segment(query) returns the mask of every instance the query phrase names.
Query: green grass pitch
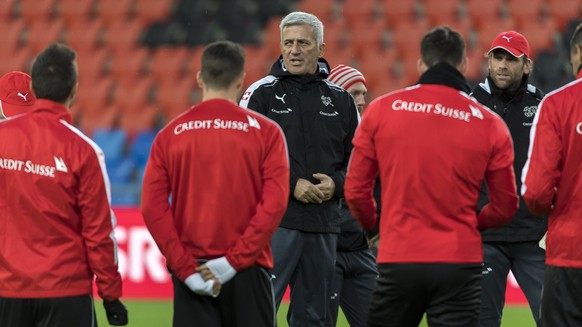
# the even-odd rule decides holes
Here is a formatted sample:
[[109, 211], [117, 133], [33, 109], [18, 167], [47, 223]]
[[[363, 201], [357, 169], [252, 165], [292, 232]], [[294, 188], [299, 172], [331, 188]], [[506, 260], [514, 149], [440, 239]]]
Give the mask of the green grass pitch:
[[[172, 323], [172, 301], [156, 301], [122, 300], [129, 311], [129, 322], [128, 327], [171, 327]], [[534, 327], [535, 325], [529, 307], [516, 306], [505, 308], [501, 327], [513, 327], [517, 326], [524, 327]], [[103, 327], [108, 325], [101, 301], [97, 300], [95, 304], [98, 321], [99, 326]], [[287, 327], [286, 316], [288, 305], [283, 303], [278, 313], [277, 319], [278, 321], [278, 327]], [[349, 325], [340, 311], [340, 315], [337, 327], [348, 327]], [[424, 327], [428, 326], [424, 320], [420, 326]]]

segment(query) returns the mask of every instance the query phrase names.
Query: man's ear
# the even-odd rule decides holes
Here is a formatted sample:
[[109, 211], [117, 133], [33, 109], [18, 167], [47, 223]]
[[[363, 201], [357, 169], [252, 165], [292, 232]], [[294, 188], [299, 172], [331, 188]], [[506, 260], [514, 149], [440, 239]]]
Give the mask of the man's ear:
[[319, 50], [319, 58], [321, 58], [325, 55], [324, 54], [326, 47], [326, 43], [324, 42], [320, 45]]
[[199, 70], [196, 74], [196, 79], [199, 87], [203, 90], [204, 88], [204, 83], [201, 77], [201, 73]]
[[467, 56], [465, 56], [458, 68], [458, 69], [461, 73], [461, 74], [465, 75], [466, 71], [467, 72], [469, 64], [469, 60]]
[[428, 67], [423, 61], [420, 57], [417, 61], [417, 70], [419, 74], [420, 75], [424, 74], [428, 69]]

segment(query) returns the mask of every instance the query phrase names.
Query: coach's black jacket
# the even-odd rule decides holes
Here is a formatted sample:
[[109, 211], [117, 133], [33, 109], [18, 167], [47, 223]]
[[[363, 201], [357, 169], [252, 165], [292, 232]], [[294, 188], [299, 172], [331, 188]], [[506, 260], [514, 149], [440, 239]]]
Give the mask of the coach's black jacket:
[[[354, 101], [348, 92], [326, 80], [329, 73], [329, 64], [323, 59], [319, 60], [317, 74], [297, 75], [290, 74], [283, 66], [283, 61], [281, 57], [274, 63], [268, 76], [256, 82], [244, 93], [240, 105], [258, 112], [277, 122], [284, 132], [288, 146], [290, 165], [290, 198], [287, 210], [280, 225], [282, 227], [310, 232], [340, 232], [339, 221], [338, 199], [342, 196], [346, 170], [353, 146], [351, 142], [358, 124], [358, 114]], [[331, 177], [335, 184], [335, 195], [332, 199], [321, 204], [303, 204], [294, 198], [293, 193], [298, 179], [303, 178], [315, 183], [320, 182], [311, 176], [316, 173], [322, 173]]]
[[[537, 107], [544, 96], [543, 92], [527, 82], [527, 76], [524, 77], [520, 86], [516, 93], [511, 94], [504, 90], [498, 88], [489, 77], [473, 89], [471, 94], [479, 102], [494, 111], [502, 117], [509, 128], [513, 141], [515, 157], [514, 168], [518, 193], [521, 189], [521, 174], [526, 161], [529, 147], [530, 131]], [[520, 195], [519, 209], [512, 220], [507, 224], [499, 228], [486, 230], [482, 234], [483, 242], [512, 242], [539, 241], [547, 230], [547, 218], [538, 217], [531, 215]], [[488, 202], [486, 191], [484, 187], [479, 199], [479, 210]]]

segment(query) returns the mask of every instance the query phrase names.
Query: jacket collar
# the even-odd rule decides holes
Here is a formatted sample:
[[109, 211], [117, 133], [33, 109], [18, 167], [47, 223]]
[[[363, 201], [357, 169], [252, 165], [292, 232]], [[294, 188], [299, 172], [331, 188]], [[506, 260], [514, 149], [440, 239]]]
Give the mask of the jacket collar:
[[431, 67], [423, 74], [421, 76], [418, 82], [420, 84], [435, 84], [442, 85], [454, 88], [468, 94], [470, 92], [470, 88], [466, 81], [464, 77], [456, 68], [449, 64], [445, 62], [441, 62]]
[[513, 92], [509, 92], [508, 90], [498, 88], [493, 81], [490, 76], [487, 76], [486, 81], [490, 89], [492, 94], [502, 99], [507, 102], [511, 100], [518, 95], [523, 94], [527, 91], [528, 83], [529, 76], [524, 74], [522, 79], [520, 85], [517, 90]]
[[582, 78], [582, 66], [581, 64], [581, 70], [580, 68], [577, 75], [577, 79]]
[[316, 73], [312, 74], [296, 75], [292, 74], [285, 68], [282, 56], [280, 56], [276, 62], [272, 65], [271, 69], [270, 74], [279, 78], [288, 80], [296, 82], [302, 85], [305, 85], [314, 82], [318, 82], [324, 80], [328, 77], [330, 71], [330, 67], [328, 63], [325, 59], [321, 58], [318, 59], [318, 69]]
[[35, 102], [34, 108], [30, 113], [34, 114], [39, 113], [51, 116], [59, 120], [64, 120], [71, 125], [72, 121], [72, 117], [69, 109], [62, 104], [46, 99], [37, 99], [36, 104]]

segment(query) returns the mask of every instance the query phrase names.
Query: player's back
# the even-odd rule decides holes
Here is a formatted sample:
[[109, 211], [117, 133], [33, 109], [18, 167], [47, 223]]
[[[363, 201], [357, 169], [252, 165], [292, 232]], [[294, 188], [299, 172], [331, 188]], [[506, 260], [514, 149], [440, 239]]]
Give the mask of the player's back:
[[[0, 144], [0, 179], [3, 185], [0, 189], [2, 236], [4, 252], [0, 254], [9, 264], [0, 269], [0, 291], [4, 296], [31, 297], [65, 296], [91, 293], [92, 276], [82, 231], [86, 224], [83, 218], [88, 216], [93, 223], [100, 222], [102, 217], [112, 220], [107, 198], [107, 179], [100, 173], [105, 173], [105, 164], [102, 151], [97, 145], [70, 124], [70, 112], [62, 105], [39, 99], [36, 108], [30, 113], [0, 124], [1, 137]], [[93, 236], [103, 234], [109, 240], [109, 232], [103, 229]], [[105, 251], [109, 245], [113, 251], [113, 241], [109, 244], [99, 244]]]
[[444, 85], [420, 84], [409, 88], [389, 94], [371, 103], [363, 119], [373, 124], [373, 137], [382, 185], [382, 205], [381, 230], [386, 231], [382, 236], [381, 248], [378, 262], [481, 262], [481, 240], [477, 228], [476, 207], [479, 190], [493, 155], [500, 132], [508, 137], [507, 129], [500, 118], [468, 97], [465, 93]]
[[[582, 239], [579, 231], [581, 227], [582, 203], [582, 113], [579, 103], [580, 95], [582, 91], [582, 80], [578, 79], [548, 94], [541, 103], [532, 128], [533, 138], [529, 153], [530, 157], [524, 168], [522, 175], [524, 180], [521, 191], [528, 206], [533, 199], [540, 203], [553, 204], [549, 215], [547, 247], [547, 264], [558, 266], [582, 267], [582, 254], [578, 245]], [[557, 192], [547, 185], [554, 185], [556, 180]]]
[[212, 258], [224, 255], [226, 250], [232, 246], [248, 225], [256, 210], [257, 204], [261, 201], [263, 180], [264, 161], [269, 152], [269, 143], [280, 139], [275, 135], [281, 133], [277, 125], [261, 115], [244, 109], [226, 100], [209, 100], [195, 106], [172, 122], [160, 132], [152, 150], [164, 152], [165, 163], [170, 179], [172, 199], [172, 207], [176, 226], [180, 237], [192, 250], [194, 255], [199, 258]]

